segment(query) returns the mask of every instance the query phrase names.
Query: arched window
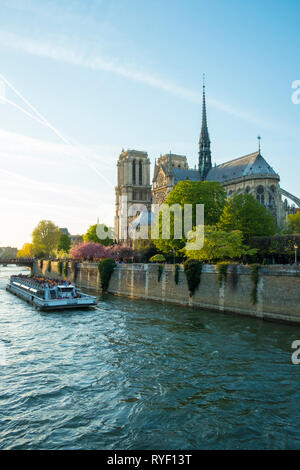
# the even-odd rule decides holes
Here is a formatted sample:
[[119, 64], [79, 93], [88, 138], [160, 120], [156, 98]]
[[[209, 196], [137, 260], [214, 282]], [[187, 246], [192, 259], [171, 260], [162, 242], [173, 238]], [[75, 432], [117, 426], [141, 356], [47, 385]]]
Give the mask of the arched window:
[[132, 183], [135, 184], [136, 184], [136, 162], [137, 161], [133, 160], [132, 165]]
[[247, 186], [245, 191], [247, 195], [248, 194], [250, 193], [250, 188], [251, 187]]
[[257, 187], [256, 192], [256, 197], [259, 202], [263, 205], [265, 204], [265, 200], [264, 191], [263, 185], [262, 187], [261, 185]]
[[139, 185], [142, 185], [143, 183], [142, 167], [142, 162], [140, 159], [139, 164]]
[[269, 194], [269, 204], [270, 208], [274, 208], [275, 206], [275, 200], [273, 195], [271, 194]]

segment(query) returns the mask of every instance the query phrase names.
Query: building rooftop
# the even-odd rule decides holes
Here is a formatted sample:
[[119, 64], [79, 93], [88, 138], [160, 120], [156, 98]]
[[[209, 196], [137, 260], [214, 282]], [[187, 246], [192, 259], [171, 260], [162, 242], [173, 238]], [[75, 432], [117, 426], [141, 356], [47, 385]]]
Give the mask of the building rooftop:
[[273, 176], [279, 179], [278, 175], [262, 156], [259, 151], [251, 154], [246, 155], [224, 163], [212, 168], [208, 173], [206, 180], [211, 181], [216, 181], [222, 183], [232, 180], [244, 177], [267, 176]]
[[173, 168], [174, 178], [174, 183], [176, 184], [180, 181], [188, 180], [193, 181], [199, 181], [200, 179], [200, 174], [198, 170], [190, 169], [177, 168]]

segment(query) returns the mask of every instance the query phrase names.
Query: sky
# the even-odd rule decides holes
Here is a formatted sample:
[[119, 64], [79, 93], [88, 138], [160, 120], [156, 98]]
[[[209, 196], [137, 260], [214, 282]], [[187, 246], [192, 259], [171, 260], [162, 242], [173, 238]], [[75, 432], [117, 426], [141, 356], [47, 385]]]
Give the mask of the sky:
[[0, 246], [20, 246], [31, 241], [31, 233], [41, 219], [51, 220], [60, 227], [67, 227], [72, 234], [85, 233], [88, 227], [99, 221], [113, 226], [117, 160], [122, 148], [148, 151], [153, 167], [154, 159], [167, 152], [186, 155], [192, 169], [197, 163], [198, 142], [201, 124], [202, 74], [206, 73], [207, 112], [213, 163], [220, 163], [256, 151], [257, 135], [261, 136], [262, 154], [281, 177], [281, 187], [299, 197], [300, 147], [300, 106], [292, 102], [292, 83], [300, 79], [299, 57], [300, 43], [299, 24], [300, 0], [209, 0], [0, 0], [0, 209], [1, 213]]

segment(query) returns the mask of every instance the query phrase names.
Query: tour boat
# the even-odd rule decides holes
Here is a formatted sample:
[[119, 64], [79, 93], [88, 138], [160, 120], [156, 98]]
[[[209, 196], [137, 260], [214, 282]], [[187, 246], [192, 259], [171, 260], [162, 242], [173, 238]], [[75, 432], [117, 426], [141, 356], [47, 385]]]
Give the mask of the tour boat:
[[38, 276], [29, 276], [20, 274], [10, 276], [10, 281], [6, 288], [6, 290], [25, 300], [38, 308], [42, 310], [61, 310], [75, 308], [79, 309], [93, 307], [97, 305], [96, 297], [88, 295], [83, 293], [71, 283], [58, 280], [49, 279]]

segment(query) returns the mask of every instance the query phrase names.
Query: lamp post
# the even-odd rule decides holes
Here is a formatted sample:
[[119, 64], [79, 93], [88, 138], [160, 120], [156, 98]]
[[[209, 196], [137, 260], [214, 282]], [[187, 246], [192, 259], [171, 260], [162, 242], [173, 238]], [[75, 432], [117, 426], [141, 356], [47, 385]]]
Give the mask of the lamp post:
[[295, 264], [297, 264], [297, 255], [298, 245], [296, 244], [294, 245], [295, 253]]

